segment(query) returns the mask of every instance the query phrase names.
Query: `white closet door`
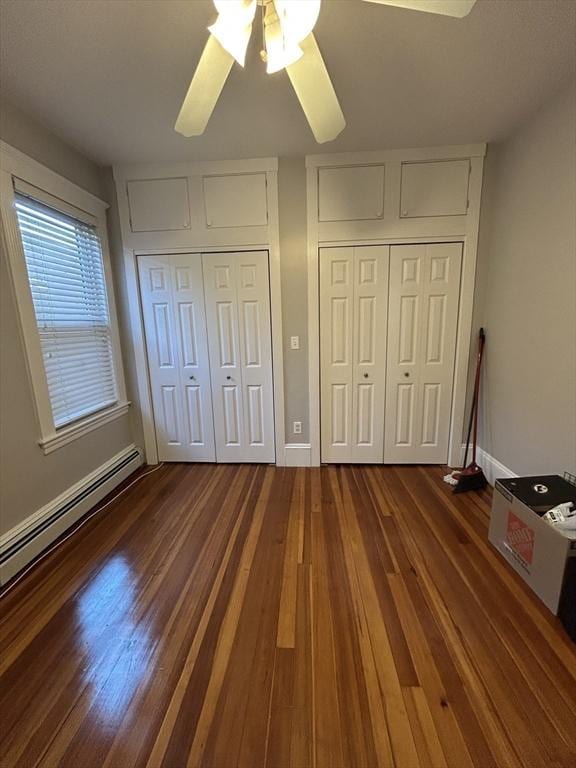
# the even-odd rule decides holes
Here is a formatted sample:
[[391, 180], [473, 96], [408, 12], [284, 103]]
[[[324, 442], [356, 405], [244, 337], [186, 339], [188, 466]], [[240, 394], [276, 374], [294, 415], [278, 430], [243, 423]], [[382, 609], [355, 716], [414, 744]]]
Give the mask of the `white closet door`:
[[389, 246], [354, 247], [354, 357], [353, 380], [353, 456], [356, 463], [379, 463], [383, 462], [386, 345], [387, 341], [387, 311], [389, 256]]
[[386, 347], [386, 305], [388, 274], [388, 246], [370, 246], [363, 247], [324, 248], [320, 250], [320, 321], [321, 343], [321, 400], [322, 462], [355, 462], [378, 463], [383, 459], [384, 380]]
[[462, 243], [392, 246], [390, 256], [390, 286], [385, 441], [384, 460], [388, 463], [443, 463], [447, 462], [457, 325], [462, 249]]
[[159, 459], [163, 461], [215, 461], [215, 453], [208, 351], [206, 329], [202, 265], [200, 253], [138, 257], [140, 284]]
[[217, 462], [258, 462], [267, 463], [275, 461], [273, 408], [273, 392], [268, 253], [262, 252], [203, 254], [203, 264], [214, 414]]

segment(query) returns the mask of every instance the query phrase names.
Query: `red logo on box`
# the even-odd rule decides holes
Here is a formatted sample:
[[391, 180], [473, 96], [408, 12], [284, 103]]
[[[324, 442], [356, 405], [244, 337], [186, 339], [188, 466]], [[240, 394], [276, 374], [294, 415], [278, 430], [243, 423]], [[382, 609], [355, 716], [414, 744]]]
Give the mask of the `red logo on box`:
[[528, 565], [532, 564], [535, 538], [534, 530], [525, 523], [512, 512], [508, 511], [507, 535], [506, 533], [507, 542], [512, 550], [517, 554], [520, 559]]

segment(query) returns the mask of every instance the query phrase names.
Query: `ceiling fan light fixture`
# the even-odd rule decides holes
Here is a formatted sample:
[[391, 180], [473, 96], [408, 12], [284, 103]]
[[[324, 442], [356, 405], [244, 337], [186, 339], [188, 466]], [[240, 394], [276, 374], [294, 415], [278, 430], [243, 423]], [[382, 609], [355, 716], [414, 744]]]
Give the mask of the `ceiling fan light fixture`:
[[207, 28], [218, 41], [223, 48], [243, 67], [252, 30], [252, 25], [256, 9], [256, 0], [214, 0], [214, 4], [218, 13], [218, 17], [215, 23]]
[[263, 19], [265, 48], [262, 57], [267, 65], [266, 70], [268, 74], [272, 74], [285, 68], [302, 58], [303, 52], [295, 38], [287, 35], [277, 13], [274, 2], [268, 2], [265, 7], [265, 14]]
[[321, 0], [273, 0], [274, 5], [281, 24], [283, 32], [286, 38], [294, 42], [298, 43], [305, 39], [313, 30], [318, 18], [320, 11]]

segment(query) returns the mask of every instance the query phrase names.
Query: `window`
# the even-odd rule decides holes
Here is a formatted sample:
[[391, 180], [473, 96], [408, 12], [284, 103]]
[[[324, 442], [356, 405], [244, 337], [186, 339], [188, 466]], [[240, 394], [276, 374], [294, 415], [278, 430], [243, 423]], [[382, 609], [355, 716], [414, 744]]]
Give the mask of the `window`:
[[58, 429], [116, 403], [117, 397], [109, 313], [101, 247], [95, 226], [90, 225], [23, 194], [16, 194], [15, 204], [39, 335], [54, 425]]
[[125, 416], [128, 411], [117, 323], [106, 228], [106, 203], [0, 140], [0, 235], [3, 239], [19, 319], [39, 431], [38, 442], [45, 453], [50, 453], [109, 422]]

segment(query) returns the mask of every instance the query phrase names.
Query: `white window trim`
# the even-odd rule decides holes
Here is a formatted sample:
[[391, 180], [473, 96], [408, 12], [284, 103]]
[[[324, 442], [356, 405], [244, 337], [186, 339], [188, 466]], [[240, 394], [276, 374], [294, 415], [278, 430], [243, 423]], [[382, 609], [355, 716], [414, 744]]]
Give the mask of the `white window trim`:
[[[126, 398], [126, 391], [119, 336], [106, 224], [106, 211], [108, 204], [0, 140], [0, 212], [3, 228], [8, 265], [19, 317], [21, 335], [25, 353], [30, 384], [33, 392], [39, 431], [38, 443], [46, 455], [101, 426], [126, 414], [130, 405]], [[95, 219], [97, 233], [100, 239], [109, 308], [112, 344], [118, 396], [118, 401], [108, 408], [55, 430], [36, 320], [15, 207], [14, 177], [19, 179]]]

